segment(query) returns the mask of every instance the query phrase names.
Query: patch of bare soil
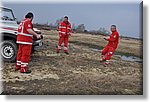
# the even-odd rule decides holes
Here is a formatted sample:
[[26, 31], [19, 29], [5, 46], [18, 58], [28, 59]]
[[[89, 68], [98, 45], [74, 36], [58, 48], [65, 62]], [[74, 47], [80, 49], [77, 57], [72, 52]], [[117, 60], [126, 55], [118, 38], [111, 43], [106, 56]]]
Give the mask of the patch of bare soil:
[[[101, 40], [102, 36], [76, 34], [70, 37], [70, 41], [69, 45], [70, 53], [69, 55], [64, 54], [62, 49], [62, 52], [58, 54], [55, 52], [58, 38], [57, 31], [43, 31], [44, 37], [43, 41], [44, 43], [43, 47], [39, 48], [36, 52], [32, 54], [30, 64], [29, 62], [29, 67], [33, 72], [30, 74], [21, 74], [19, 71], [15, 72], [15, 63], [4, 63], [2, 72], [3, 72], [2, 80], [3, 82], [4, 90], [2, 94], [33, 94], [37, 95], [42, 94], [73, 94], [71, 95], [81, 94], [79, 95], [85, 94], [90, 95], [88, 94], [95, 95], [95, 94], [102, 95], [110, 94], [117, 95], [139, 95], [143, 94], [142, 67], [142, 63], [126, 61], [121, 60], [118, 56], [113, 56], [111, 60], [112, 64], [106, 67], [103, 66], [103, 63], [100, 62], [100, 56], [101, 56], [100, 52], [96, 52], [91, 49], [97, 47], [98, 48], [101, 43], [104, 46], [103, 42], [107, 43]], [[122, 49], [125, 45], [133, 54], [138, 55], [138, 51], [140, 51], [139, 42], [137, 41], [131, 41], [134, 45], [133, 49], [131, 46], [126, 46], [124, 40], [120, 40]], [[123, 51], [120, 47], [117, 49], [123, 53], [127, 50]], [[133, 52], [135, 49], [136, 49], [135, 53]]]

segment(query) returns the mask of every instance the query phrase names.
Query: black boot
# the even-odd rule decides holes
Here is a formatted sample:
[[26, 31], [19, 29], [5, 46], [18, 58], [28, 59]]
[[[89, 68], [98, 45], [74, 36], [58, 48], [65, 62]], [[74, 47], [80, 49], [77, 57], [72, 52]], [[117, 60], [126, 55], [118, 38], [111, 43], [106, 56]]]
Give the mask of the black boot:
[[68, 55], [70, 53], [68, 52], [63, 52]]

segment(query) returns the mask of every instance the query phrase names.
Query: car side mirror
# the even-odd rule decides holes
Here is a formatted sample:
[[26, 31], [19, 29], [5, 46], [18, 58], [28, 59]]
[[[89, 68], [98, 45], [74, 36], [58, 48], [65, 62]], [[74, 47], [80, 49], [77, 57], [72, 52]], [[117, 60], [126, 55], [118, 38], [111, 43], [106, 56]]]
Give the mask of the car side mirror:
[[17, 18], [14, 18], [15, 21], [17, 21]]

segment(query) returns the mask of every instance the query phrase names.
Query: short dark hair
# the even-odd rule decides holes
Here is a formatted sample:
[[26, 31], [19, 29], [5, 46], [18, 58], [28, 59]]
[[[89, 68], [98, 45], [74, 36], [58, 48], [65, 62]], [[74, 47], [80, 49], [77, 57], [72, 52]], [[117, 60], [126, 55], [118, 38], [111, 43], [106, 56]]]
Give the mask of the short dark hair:
[[111, 27], [115, 27], [116, 29], [116, 25], [111, 25]]
[[33, 13], [29, 12], [25, 17], [26, 18], [33, 18], [34, 14], [33, 16]]
[[63, 17], [68, 19], [68, 16], [65, 16]]

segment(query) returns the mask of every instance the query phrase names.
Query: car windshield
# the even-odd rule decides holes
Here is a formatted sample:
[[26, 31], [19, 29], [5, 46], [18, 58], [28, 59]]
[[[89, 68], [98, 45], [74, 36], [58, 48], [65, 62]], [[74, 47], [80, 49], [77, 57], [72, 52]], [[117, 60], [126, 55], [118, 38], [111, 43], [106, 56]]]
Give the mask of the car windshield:
[[14, 21], [15, 20], [11, 9], [4, 8], [0, 8], [0, 18], [1, 20]]

